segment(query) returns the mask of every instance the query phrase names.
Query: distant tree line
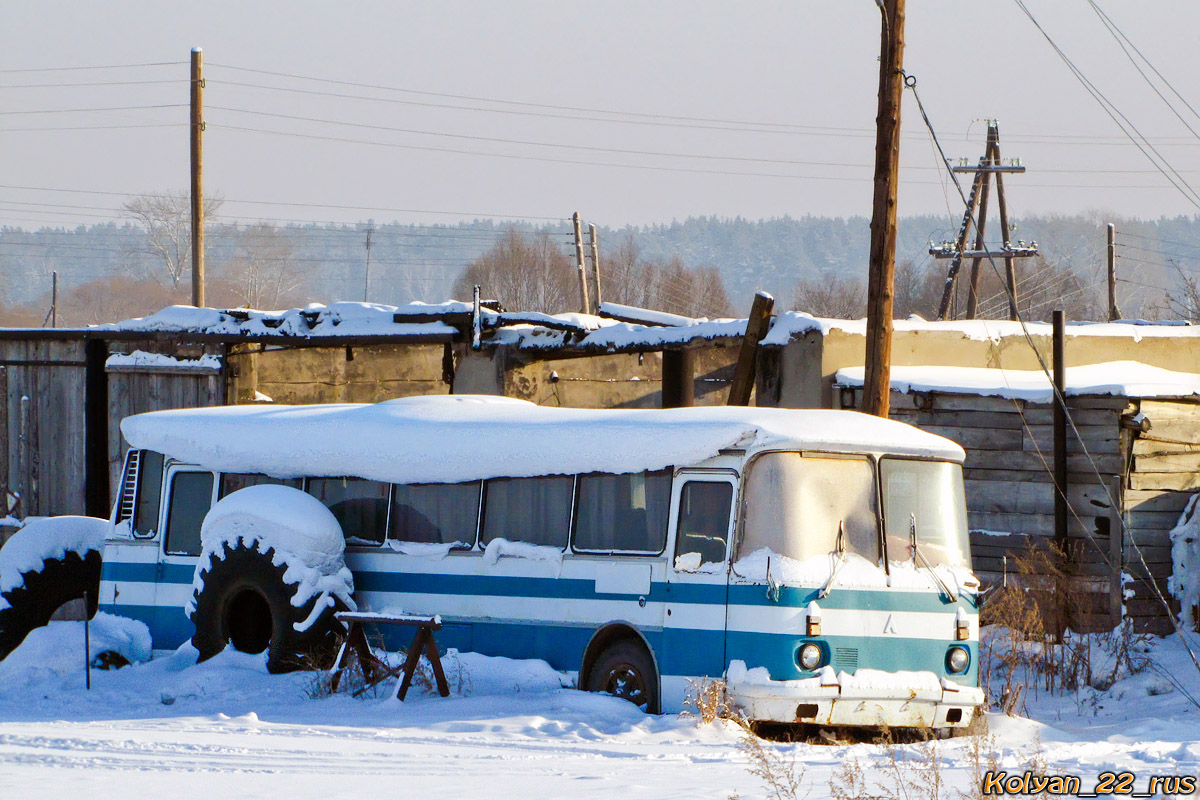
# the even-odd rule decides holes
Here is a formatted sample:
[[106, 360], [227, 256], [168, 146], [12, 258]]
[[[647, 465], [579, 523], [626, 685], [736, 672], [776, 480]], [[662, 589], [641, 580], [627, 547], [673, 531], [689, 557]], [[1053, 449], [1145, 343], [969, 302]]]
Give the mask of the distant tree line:
[[[579, 309], [579, 292], [568, 226], [478, 220], [453, 225], [236, 223], [225, 221], [219, 199], [208, 208], [214, 216], [206, 231], [209, 304], [233, 307], [277, 308], [347, 299], [397, 304], [417, 300], [469, 299], [473, 284], [512, 309], [555, 311]], [[754, 290], [771, 291], [780, 304], [822, 316], [863, 317], [868, 233], [866, 220], [812, 217], [753, 220], [704, 217], [648, 227], [600, 228], [602, 285], [605, 300], [705, 318], [743, 313]], [[133, 200], [125, 207], [126, 222], [33, 230], [0, 226], [0, 324], [41, 325], [49, 309], [51, 272], [59, 272], [59, 325], [82, 325], [142, 315], [189, 299], [190, 241], [186, 197], [167, 193]], [[1099, 318], [1105, 309], [1104, 225], [1109, 219], [1094, 215], [1027, 217], [1017, 221], [1015, 237], [1038, 241], [1043, 258], [1018, 261], [1018, 295], [1023, 317], [1045, 320], [1053, 307], [1065, 307], [1071, 319]], [[1126, 316], [1200, 319], [1200, 217], [1116, 221], [1119, 231], [1140, 249], [1122, 250], [1118, 263], [1119, 301]], [[953, 235], [956, 221], [928, 216], [900, 220], [895, 291], [896, 317], [935, 315], [948, 263], [929, 258], [927, 244]], [[981, 317], [1004, 318], [1008, 302], [994, 269], [985, 261], [981, 273]], [[370, 281], [366, 281], [367, 229], [372, 230]], [[958, 310], [965, 308], [965, 280], [959, 280]]]

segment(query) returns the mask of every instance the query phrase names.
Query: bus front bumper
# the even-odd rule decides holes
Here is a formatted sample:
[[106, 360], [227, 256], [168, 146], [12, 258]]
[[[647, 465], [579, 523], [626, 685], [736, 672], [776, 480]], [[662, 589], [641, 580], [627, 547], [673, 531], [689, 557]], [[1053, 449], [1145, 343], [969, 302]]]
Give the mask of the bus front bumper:
[[828, 667], [819, 677], [798, 680], [776, 681], [763, 678], [763, 670], [751, 670], [752, 676], [732, 664], [726, 686], [729, 700], [752, 720], [836, 726], [870, 726], [936, 728], [963, 728], [969, 726], [977, 709], [984, 701], [983, 690], [940, 679], [931, 672], [887, 672], [859, 669], [854, 676], [844, 673], [835, 676]]

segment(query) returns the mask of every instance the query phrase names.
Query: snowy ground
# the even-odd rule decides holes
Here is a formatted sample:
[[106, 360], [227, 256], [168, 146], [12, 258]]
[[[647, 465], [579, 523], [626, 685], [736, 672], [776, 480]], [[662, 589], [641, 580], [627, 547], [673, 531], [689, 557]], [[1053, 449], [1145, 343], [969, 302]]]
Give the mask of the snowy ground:
[[[0, 666], [0, 797], [108, 800], [162, 796], [177, 800], [225, 798], [494, 797], [548, 798], [575, 795], [634, 798], [764, 797], [765, 787], [750, 772], [735, 726], [669, 717], [648, 717], [623, 701], [561, 688], [561, 676], [540, 662], [516, 662], [467, 654], [448, 660], [448, 672], [457, 692], [447, 699], [415, 691], [404, 704], [384, 696], [355, 700], [344, 695], [311, 698], [312, 674], [268, 675], [262, 658], [227, 652], [199, 666], [188, 646], [168, 657], [114, 671], [92, 673], [92, 691], [84, 691], [82, 623], [55, 623], [35, 633]], [[1028, 761], [1045, 761], [1048, 772], [1081, 775], [1086, 789], [1102, 770], [1132, 770], [1141, 785], [1150, 775], [1195, 774], [1200, 767], [1200, 714], [1182, 692], [1200, 697], [1200, 677], [1176, 641], [1158, 641], [1152, 653], [1159, 668], [1128, 678], [1106, 692], [1031, 700], [1036, 720], [991, 716], [987, 739], [958, 738], [929, 745], [774, 743], [771, 751], [805, 768], [800, 796], [830, 797], [830, 780], [857, 759], [869, 784], [914, 786], [922, 782], [921, 759], [933, 753], [948, 799], [970, 783], [974, 766], [994, 753], [1005, 770], [1021, 772]], [[92, 626], [93, 648], [140, 649], [137, 632], [103, 617]]]

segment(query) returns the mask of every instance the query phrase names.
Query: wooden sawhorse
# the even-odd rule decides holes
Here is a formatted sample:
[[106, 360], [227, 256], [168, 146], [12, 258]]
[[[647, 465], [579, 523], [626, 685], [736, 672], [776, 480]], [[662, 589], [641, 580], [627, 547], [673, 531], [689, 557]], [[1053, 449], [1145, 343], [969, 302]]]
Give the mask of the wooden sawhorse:
[[[350, 652], [355, 653], [367, 684], [353, 693], [356, 697], [390, 677], [402, 676], [394, 695], [398, 700], [403, 701], [411, 684], [416, 667], [423, 651], [429, 660], [440, 696], [449, 696], [449, 688], [437, 650], [433, 632], [441, 628], [441, 617], [367, 612], [337, 612], [335, 618], [349, 626], [347, 638], [342, 644], [330, 674], [330, 689], [336, 692], [343, 672], [349, 665]], [[405, 661], [400, 667], [391, 667], [372, 654], [363, 629], [367, 624], [408, 626], [417, 628]]]

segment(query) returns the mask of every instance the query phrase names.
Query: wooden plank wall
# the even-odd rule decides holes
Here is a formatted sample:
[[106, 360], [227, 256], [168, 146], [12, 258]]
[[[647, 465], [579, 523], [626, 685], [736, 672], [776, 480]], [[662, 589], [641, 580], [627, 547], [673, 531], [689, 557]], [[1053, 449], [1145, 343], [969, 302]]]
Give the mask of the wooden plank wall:
[[0, 401], [0, 465], [4, 490], [21, 496], [17, 512], [20, 516], [78, 514], [85, 513], [84, 439], [83, 435], [85, 360], [83, 340], [0, 341], [0, 387], [3, 391]]
[[1139, 409], [1150, 421], [1150, 429], [1138, 435], [1132, 444], [1132, 462], [1125, 508], [1129, 536], [1125, 544], [1125, 569], [1132, 580], [1126, 587], [1126, 610], [1133, 617], [1158, 620], [1153, 627], [1159, 632], [1171, 631], [1163, 605], [1164, 598], [1171, 605], [1173, 614], [1179, 612], [1165, 587], [1172, 570], [1170, 532], [1188, 501], [1200, 487], [1200, 403], [1189, 400], [1146, 399], [1139, 404]]
[[219, 372], [148, 369], [123, 367], [118, 370], [108, 369], [107, 374], [109, 398], [109, 458], [110, 484], [115, 492], [120, 483], [120, 474], [127, 445], [120, 432], [120, 420], [133, 414], [165, 409], [209, 407], [225, 404], [223, 377]]

